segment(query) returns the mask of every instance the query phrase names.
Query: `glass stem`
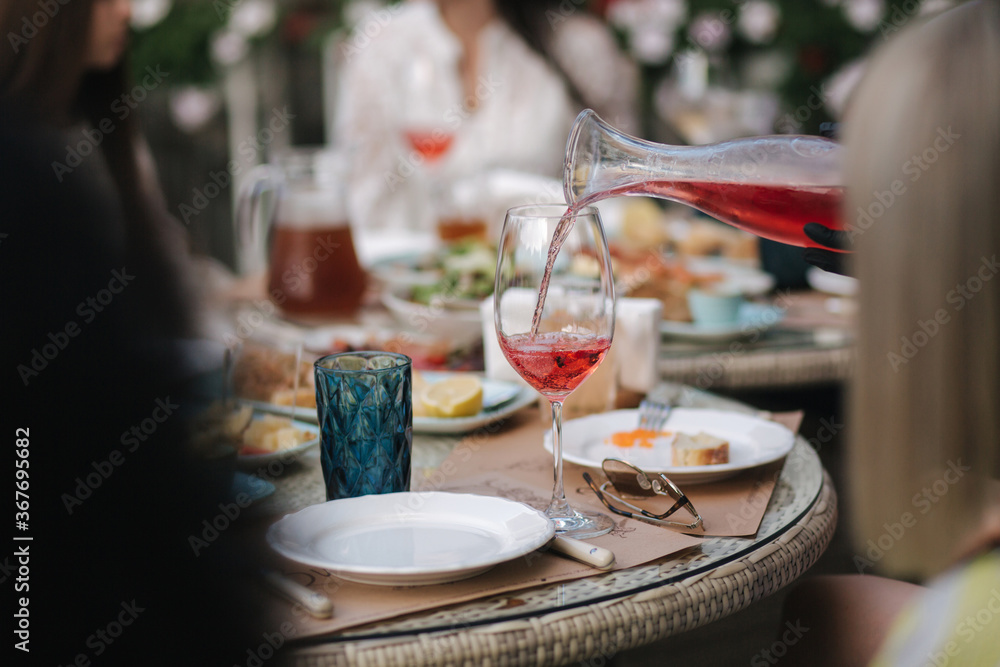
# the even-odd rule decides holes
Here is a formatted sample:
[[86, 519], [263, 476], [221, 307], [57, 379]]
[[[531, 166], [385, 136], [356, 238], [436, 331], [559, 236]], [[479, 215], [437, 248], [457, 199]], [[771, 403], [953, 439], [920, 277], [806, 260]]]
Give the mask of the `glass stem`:
[[554, 482], [552, 499], [546, 513], [549, 517], [562, 516], [568, 516], [573, 512], [565, 496], [563, 474], [562, 414], [563, 404], [561, 400], [549, 399], [552, 413], [552, 434], [554, 465]]

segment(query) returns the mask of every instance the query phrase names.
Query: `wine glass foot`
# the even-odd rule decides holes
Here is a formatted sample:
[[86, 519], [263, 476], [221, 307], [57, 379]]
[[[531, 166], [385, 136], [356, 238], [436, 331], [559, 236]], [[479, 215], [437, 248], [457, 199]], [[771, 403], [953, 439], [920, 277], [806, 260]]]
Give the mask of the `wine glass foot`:
[[594, 537], [608, 533], [615, 527], [615, 521], [607, 515], [595, 512], [583, 512], [571, 509], [569, 515], [549, 516], [555, 525], [555, 534], [578, 539], [584, 539]]

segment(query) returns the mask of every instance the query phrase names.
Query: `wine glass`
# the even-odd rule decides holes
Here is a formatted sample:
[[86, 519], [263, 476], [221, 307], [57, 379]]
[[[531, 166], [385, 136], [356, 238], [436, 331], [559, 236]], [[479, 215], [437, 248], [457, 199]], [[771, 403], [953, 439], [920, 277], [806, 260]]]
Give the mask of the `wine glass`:
[[398, 110], [406, 144], [422, 158], [428, 168], [433, 170], [448, 151], [454, 138], [452, 124], [447, 122], [450, 118], [449, 111], [454, 112], [455, 101], [461, 97], [456, 82], [451, 80], [440, 64], [426, 54], [415, 54], [401, 71], [399, 85], [404, 102]]
[[[582, 538], [608, 533], [615, 524], [608, 515], [573, 510], [565, 496], [562, 471], [562, 401], [599, 367], [612, 342], [615, 322], [615, 298], [610, 256], [605, 233], [596, 207], [586, 207], [571, 217], [563, 205], [530, 205], [509, 209], [501, 232], [494, 296], [494, 316], [499, 345], [511, 366], [550, 402], [552, 414], [552, 445], [554, 460], [554, 483], [552, 499], [545, 513], [555, 523], [558, 534]], [[546, 279], [546, 267], [551, 262], [551, 272]]]

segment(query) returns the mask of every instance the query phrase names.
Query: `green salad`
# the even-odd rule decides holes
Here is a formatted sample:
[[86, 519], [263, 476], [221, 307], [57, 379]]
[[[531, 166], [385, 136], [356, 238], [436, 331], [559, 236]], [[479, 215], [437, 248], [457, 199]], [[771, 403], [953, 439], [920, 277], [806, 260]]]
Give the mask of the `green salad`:
[[416, 303], [429, 304], [433, 300], [440, 299], [461, 301], [470, 300], [479, 301], [493, 294], [496, 259], [496, 250], [491, 245], [478, 241], [464, 241], [448, 247], [436, 262], [434, 268], [442, 272], [439, 280], [432, 284], [413, 286], [410, 299]]

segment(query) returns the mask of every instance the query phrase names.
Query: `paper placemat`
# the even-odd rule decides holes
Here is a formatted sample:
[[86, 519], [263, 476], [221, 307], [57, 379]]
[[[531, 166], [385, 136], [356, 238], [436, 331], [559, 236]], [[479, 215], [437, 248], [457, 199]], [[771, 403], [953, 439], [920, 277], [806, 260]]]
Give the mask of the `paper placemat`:
[[[535, 551], [469, 579], [431, 586], [393, 587], [359, 584], [339, 579], [327, 570], [280, 559], [277, 569], [292, 579], [328, 595], [334, 603], [334, 618], [322, 621], [298, 613], [293, 618], [299, 638], [316, 637], [417, 612], [431, 610], [484, 597], [600, 574], [599, 570], [545, 551]], [[552, 456], [542, 447], [543, 428], [535, 412], [528, 411], [513, 419], [510, 427], [494, 434], [478, 433], [464, 439], [434, 473], [414, 486], [414, 490], [432, 490], [502, 496], [542, 509], [549, 504], [552, 481]], [[777, 462], [723, 481], [684, 489], [706, 520], [707, 535], [751, 536], [756, 532], [784, 462]], [[611, 549], [617, 555], [615, 569], [623, 569], [654, 561], [699, 544], [702, 538], [640, 521], [613, 515], [617, 525], [612, 532], [586, 541]], [[581, 477], [585, 468], [567, 463], [564, 468], [566, 494], [573, 506], [608, 513]], [[497, 604], [515, 604], [513, 596]]]

